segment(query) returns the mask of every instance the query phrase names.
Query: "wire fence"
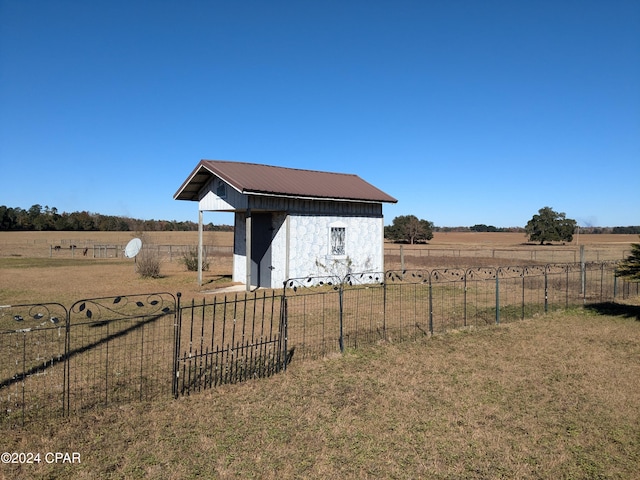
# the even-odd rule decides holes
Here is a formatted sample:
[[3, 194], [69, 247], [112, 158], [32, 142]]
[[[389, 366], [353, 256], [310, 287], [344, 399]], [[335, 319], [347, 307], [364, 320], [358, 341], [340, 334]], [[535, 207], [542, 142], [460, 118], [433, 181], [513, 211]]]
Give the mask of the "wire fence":
[[[439, 246], [420, 247], [389, 245], [385, 245], [385, 255], [390, 265], [397, 263], [394, 267], [403, 268], [401, 258], [406, 256], [408, 264], [412, 259], [420, 261], [435, 261], [439, 260], [450, 261], [459, 257], [467, 262], [471, 259], [491, 259], [495, 261], [523, 261], [540, 264], [551, 263], [577, 263], [582, 260], [593, 262], [616, 261], [627, 257], [630, 253], [629, 248], [602, 248], [595, 246], [583, 246], [581, 251], [580, 246], [548, 247], [534, 247], [502, 248], [488, 247], [450, 248]], [[80, 257], [97, 258], [124, 258], [125, 244], [116, 244], [96, 243], [68, 240], [57, 244], [48, 244], [48, 256], [52, 258], [76, 258]], [[197, 248], [197, 245], [177, 244], [146, 244], [145, 249], [154, 252], [167, 261], [179, 261], [187, 251]], [[203, 247], [207, 255], [233, 255], [234, 246], [223, 245], [205, 245]]]
[[[99, 244], [97, 243], [84, 245], [72, 243], [69, 241], [62, 245], [49, 245], [49, 250], [48, 254], [50, 258], [77, 258], [81, 257], [94, 258], [124, 258], [124, 250], [126, 245], [122, 244]], [[176, 261], [180, 261], [185, 255], [197, 248], [197, 245], [151, 244], [144, 245], [145, 252], [150, 252], [169, 262]], [[203, 245], [204, 255], [233, 255], [233, 246]]]
[[458, 247], [448, 247], [437, 245], [419, 246], [386, 244], [384, 249], [387, 264], [397, 263], [397, 268], [405, 268], [401, 264], [406, 256], [407, 264], [413, 261], [434, 263], [440, 260], [450, 262], [455, 259], [463, 259], [468, 265], [475, 264], [472, 259], [489, 259], [493, 262], [505, 261], [509, 263], [518, 262], [527, 262], [536, 264], [594, 262], [617, 261], [625, 258], [631, 253], [628, 244], [613, 244], [605, 248], [599, 245], [570, 245], [559, 247], [522, 245], [524, 246], [498, 248], [494, 246]]
[[640, 284], [623, 281], [615, 276], [615, 263], [596, 263], [460, 268], [354, 273], [341, 277], [307, 277], [287, 280], [282, 289], [213, 298], [183, 305], [180, 294], [161, 293], [85, 299], [66, 307], [57, 303], [0, 305], [0, 425], [9, 428], [45, 419], [76, 415], [110, 405], [188, 394], [220, 385], [268, 376], [285, 370], [289, 362], [300, 359], [317, 358], [377, 343], [406, 341], [457, 329], [496, 324], [537, 317], [550, 311], [640, 297]]

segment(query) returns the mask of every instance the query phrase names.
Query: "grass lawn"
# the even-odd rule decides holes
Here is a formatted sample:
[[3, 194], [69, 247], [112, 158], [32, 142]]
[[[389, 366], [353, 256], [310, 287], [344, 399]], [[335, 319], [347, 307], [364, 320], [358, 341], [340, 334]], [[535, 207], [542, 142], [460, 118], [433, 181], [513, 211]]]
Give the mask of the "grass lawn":
[[[563, 478], [636, 478], [640, 461], [640, 324], [637, 306], [600, 313], [589, 310], [577, 310], [496, 326], [456, 331], [413, 342], [377, 345], [314, 361], [293, 361], [286, 373], [242, 384], [228, 385], [186, 397], [108, 408], [92, 414], [4, 433], [2, 452], [41, 452], [41, 464], [0, 465], [0, 478], [24, 479], [55, 478], [153, 478], [172, 479], [195, 478]], [[79, 452], [81, 464], [46, 464], [45, 452]]]

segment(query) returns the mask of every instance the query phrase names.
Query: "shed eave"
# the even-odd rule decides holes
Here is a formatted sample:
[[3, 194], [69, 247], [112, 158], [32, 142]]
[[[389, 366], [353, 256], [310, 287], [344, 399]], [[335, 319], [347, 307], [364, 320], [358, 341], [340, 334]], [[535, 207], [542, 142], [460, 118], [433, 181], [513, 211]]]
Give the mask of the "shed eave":
[[232, 188], [241, 193], [242, 193], [238, 187], [207, 167], [207, 165], [201, 161], [191, 174], [173, 196], [174, 200], [200, 201], [200, 193], [205, 186], [209, 183], [212, 177], [219, 178]]
[[184, 200], [197, 201], [199, 200], [198, 195], [200, 191], [206, 184], [212, 174], [208, 168], [200, 163], [196, 167], [183, 183], [173, 196], [174, 200]]
[[[253, 190], [247, 185], [242, 185], [243, 180], [232, 174], [239, 172], [230, 172], [220, 168], [215, 161], [201, 160], [173, 197], [176, 200], [200, 201], [202, 191], [213, 176], [219, 178], [236, 191], [244, 195], [267, 196], [278, 198], [284, 198], [306, 200], [342, 202], [375, 203], [397, 203], [396, 199], [373, 186], [374, 192], [365, 193], [364, 197], [350, 196], [336, 196], [330, 194], [338, 192], [328, 192], [327, 196], [314, 194], [306, 195], [300, 192], [295, 188], [290, 192], [274, 190]], [[356, 178], [359, 186], [363, 183], [370, 185], [355, 175], [347, 175]], [[330, 172], [314, 172], [313, 173], [344, 176], [348, 174], [334, 174]], [[266, 167], [271, 168], [289, 170], [296, 170], [282, 167]], [[221, 161], [217, 163], [225, 164], [234, 163]], [[256, 165], [260, 167], [265, 167], [264, 165]]]
[[379, 199], [372, 199], [352, 198], [311, 196], [309, 196], [290, 194], [264, 192], [244, 190], [242, 193], [248, 195], [281, 198], [305, 200], [324, 201], [346, 202], [369, 203], [375, 204], [390, 203], [397, 203], [396, 199], [383, 200]]

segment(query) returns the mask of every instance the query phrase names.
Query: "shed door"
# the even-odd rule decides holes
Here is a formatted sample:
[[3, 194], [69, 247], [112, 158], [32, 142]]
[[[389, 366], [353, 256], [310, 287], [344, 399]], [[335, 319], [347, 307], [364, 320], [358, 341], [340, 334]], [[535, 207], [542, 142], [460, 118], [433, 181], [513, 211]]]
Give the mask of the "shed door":
[[251, 238], [251, 276], [252, 284], [258, 287], [270, 288], [271, 284], [272, 258], [271, 249], [274, 232], [272, 217], [272, 213], [252, 213]]

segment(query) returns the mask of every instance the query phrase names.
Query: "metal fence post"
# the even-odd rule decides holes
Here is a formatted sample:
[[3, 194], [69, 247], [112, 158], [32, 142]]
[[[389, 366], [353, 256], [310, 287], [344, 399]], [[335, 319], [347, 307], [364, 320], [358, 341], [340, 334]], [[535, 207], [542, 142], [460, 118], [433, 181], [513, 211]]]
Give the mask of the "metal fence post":
[[580, 245], [580, 258], [581, 280], [581, 293], [583, 296], [583, 300], [586, 296], [586, 269], [584, 251], [584, 245]]
[[569, 266], [567, 265], [566, 264], [564, 268], [566, 273], [565, 292], [565, 309], [568, 309], [569, 305]]
[[339, 286], [339, 344], [341, 353], [344, 353], [344, 348], [343, 325], [343, 294], [344, 284], [342, 281]]
[[64, 349], [63, 380], [63, 416], [69, 416], [70, 410], [70, 363], [69, 359], [70, 351], [70, 337], [71, 333], [70, 328], [70, 316], [71, 314], [69, 309], [67, 309], [65, 321], [65, 342]]
[[586, 305], [587, 290], [586, 273], [587, 275], [586, 266], [587, 265], [585, 265], [581, 267], [582, 272], [581, 279], [581, 284], [582, 282], [581, 289], [582, 301], [583, 305]]
[[178, 387], [179, 365], [180, 336], [182, 320], [181, 299], [181, 293], [177, 292], [177, 304], [174, 316], [174, 356], [172, 378], [172, 393], [174, 398], [178, 398]]
[[548, 265], [546, 265], [544, 271], [544, 312], [547, 313], [548, 311]]
[[281, 298], [281, 307], [280, 332], [280, 336], [282, 348], [281, 347], [282, 363], [282, 368], [285, 372], [287, 368], [288, 358], [288, 300], [285, 295], [286, 289], [283, 289], [283, 294]]
[[496, 285], [495, 283], [496, 297], [495, 295], [496, 302], [495, 306], [496, 310], [496, 324], [500, 324], [500, 306], [499, 285], [499, 276], [500, 268], [499, 268], [497, 269], [496, 270]]
[[467, 324], [467, 278], [469, 269], [464, 272], [463, 282], [464, 280], [463, 291], [463, 324], [466, 328]]
[[27, 376], [26, 357], [26, 338], [27, 332], [22, 332], [22, 371], [19, 377], [22, 379], [21, 386], [21, 391], [22, 395], [21, 400], [22, 405], [21, 412], [21, 423], [24, 427], [25, 423], [25, 411], [26, 407], [25, 396], [25, 380]]
[[383, 332], [384, 340], [387, 340], [386, 329], [386, 324], [387, 302], [387, 282], [385, 279], [383, 282]]
[[521, 319], [523, 319], [524, 321], [525, 315], [525, 270], [523, 266], [522, 273], [522, 304]]
[[429, 272], [428, 285], [428, 300], [429, 306], [428, 304], [429, 312], [429, 331], [432, 336], [434, 332], [433, 319], [433, 308], [432, 285], [432, 272]]

